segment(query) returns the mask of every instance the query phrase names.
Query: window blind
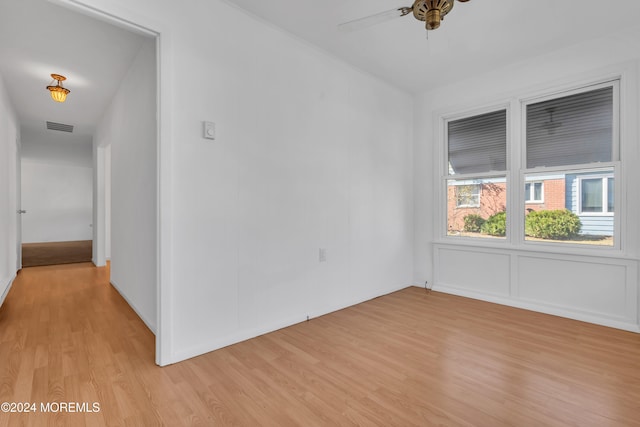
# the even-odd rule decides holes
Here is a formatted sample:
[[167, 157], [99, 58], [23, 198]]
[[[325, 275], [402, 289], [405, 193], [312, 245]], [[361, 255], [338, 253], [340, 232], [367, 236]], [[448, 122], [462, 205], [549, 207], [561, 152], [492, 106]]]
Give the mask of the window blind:
[[451, 174], [458, 174], [475, 173], [506, 170], [506, 110], [498, 111], [448, 122], [448, 148], [449, 170]]
[[559, 166], [611, 161], [613, 142], [613, 87], [604, 88], [528, 105], [526, 109], [526, 148], [527, 168]]

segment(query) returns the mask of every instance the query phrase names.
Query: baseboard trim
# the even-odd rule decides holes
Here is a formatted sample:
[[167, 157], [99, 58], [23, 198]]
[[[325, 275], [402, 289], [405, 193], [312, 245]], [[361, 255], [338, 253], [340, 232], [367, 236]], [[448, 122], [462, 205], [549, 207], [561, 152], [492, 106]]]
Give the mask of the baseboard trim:
[[0, 296], [0, 307], [2, 306], [8, 294], [17, 275], [13, 275], [15, 276], [3, 279], [0, 283], [2, 284], [4, 290]]
[[322, 311], [308, 313], [301, 315], [279, 320], [268, 325], [259, 327], [242, 330], [235, 333], [214, 339], [202, 345], [192, 347], [182, 351], [174, 351], [170, 361], [166, 364], [173, 364], [235, 344], [291, 326], [307, 321], [307, 314], [309, 315], [309, 320], [335, 312], [379, 297], [393, 293], [411, 286], [412, 285], [403, 285], [393, 288], [387, 289], [344, 303], [328, 307]]
[[586, 312], [534, 302], [523, 300], [516, 300], [511, 298], [483, 293], [442, 285], [436, 285], [431, 289], [435, 291], [503, 305], [542, 313], [566, 318], [632, 332], [640, 333], [640, 325], [629, 321], [613, 319]]
[[132, 301], [122, 292], [120, 287], [111, 279], [110, 283], [122, 297], [138, 316], [152, 333], [157, 336], [156, 330], [148, 320], [142, 315], [140, 311]]

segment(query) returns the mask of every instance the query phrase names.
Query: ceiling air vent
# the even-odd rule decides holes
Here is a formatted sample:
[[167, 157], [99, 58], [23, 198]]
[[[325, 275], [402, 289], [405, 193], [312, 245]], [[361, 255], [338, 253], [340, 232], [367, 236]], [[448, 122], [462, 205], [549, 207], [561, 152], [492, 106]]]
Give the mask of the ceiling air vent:
[[54, 122], [47, 121], [46, 123], [48, 131], [49, 130], [53, 130], [65, 132], [69, 132], [69, 133], [73, 132], [74, 125], [63, 124]]

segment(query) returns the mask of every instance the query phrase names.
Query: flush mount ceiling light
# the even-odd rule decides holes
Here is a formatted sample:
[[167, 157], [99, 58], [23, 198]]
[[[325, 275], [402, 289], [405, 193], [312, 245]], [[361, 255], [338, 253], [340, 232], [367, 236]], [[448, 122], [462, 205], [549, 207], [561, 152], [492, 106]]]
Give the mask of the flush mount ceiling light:
[[[396, 17], [405, 16], [412, 13], [417, 20], [424, 21], [427, 30], [434, 30], [440, 27], [441, 22], [454, 6], [456, 0], [415, 0], [411, 6], [397, 8], [359, 19], [341, 24], [338, 27], [343, 31], [351, 31], [363, 28], [375, 24], [383, 22]], [[470, 0], [457, 0], [460, 2], [466, 2]]]
[[[63, 87], [62, 85], [62, 81], [66, 80], [66, 77], [58, 74], [51, 74], [52, 79], [53, 79], [50, 85], [46, 87], [50, 92], [51, 97], [54, 101], [59, 102], [65, 102], [67, 96], [70, 92], [70, 90]], [[54, 87], [53, 83], [57, 81], [57, 83]]]

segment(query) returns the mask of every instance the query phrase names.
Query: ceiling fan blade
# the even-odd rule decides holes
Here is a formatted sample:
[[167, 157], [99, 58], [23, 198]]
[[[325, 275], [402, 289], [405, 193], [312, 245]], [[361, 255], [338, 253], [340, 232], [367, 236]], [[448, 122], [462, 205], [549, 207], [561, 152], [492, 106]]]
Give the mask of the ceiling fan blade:
[[412, 7], [401, 7], [372, 15], [347, 22], [338, 25], [339, 30], [346, 32], [350, 32], [355, 31], [380, 23], [399, 17], [404, 16], [412, 12]]

